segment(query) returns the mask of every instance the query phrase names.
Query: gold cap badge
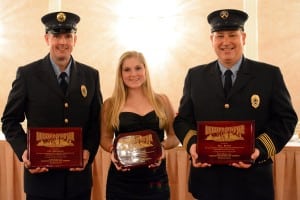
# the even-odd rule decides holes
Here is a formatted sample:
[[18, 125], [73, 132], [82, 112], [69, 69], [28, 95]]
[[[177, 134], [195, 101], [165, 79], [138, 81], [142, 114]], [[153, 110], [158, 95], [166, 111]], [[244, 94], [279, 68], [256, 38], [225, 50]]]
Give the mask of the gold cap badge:
[[87, 97], [87, 89], [85, 85], [81, 85], [81, 93], [84, 98]]
[[61, 13], [58, 13], [56, 17], [57, 21], [62, 23], [63, 22], [66, 20], [66, 16], [65, 13], [59, 12]]
[[257, 94], [253, 94], [251, 97], [251, 104], [253, 108], [257, 109], [259, 107], [260, 103], [260, 98]]
[[229, 12], [226, 10], [222, 10], [220, 13], [220, 17], [225, 20], [226, 19], [229, 17]]

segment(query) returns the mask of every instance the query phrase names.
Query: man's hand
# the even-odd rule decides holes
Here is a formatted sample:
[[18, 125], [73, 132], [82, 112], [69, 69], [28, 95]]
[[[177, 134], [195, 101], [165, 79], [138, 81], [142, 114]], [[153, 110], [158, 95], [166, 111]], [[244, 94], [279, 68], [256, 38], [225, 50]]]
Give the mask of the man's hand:
[[211, 165], [212, 164], [206, 163], [202, 163], [197, 161], [198, 157], [198, 155], [196, 151], [196, 144], [192, 144], [190, 148], [190, 152], [189, 150], [192, 160], [192, 164], [195, 168], [199, 168], [210, 167]]
[[24, 167], [28, 169], [30, 173], [34, 174], [48, 172], [49, 170], [49, 169], [44, 167], [30, 168], [31, 166], [31, 164], [29, 160], [28, 159], [28, 153], [27, 149], [26, 149], [23, 154], [22, 156], [23, 164], [24, 162]]
[[[242, 162], [237, 162], [239, 163], [232, 163], [231, 166], [238, 168], [242, 168], [246, 169], [251, 167], [253, 165], [251, 164], [250, 164]], [[251, 155], [251, 159], [254, 161], [259, 157], [260, 153], [258, 149], [256, 147], [254, 151]]]
[[73, 171], [83, 171], [85, 168], [89, 160], [90, 154], [88, 150], [83, 150], [83, 167], [81, 168], [71, 168], [68, 170]]

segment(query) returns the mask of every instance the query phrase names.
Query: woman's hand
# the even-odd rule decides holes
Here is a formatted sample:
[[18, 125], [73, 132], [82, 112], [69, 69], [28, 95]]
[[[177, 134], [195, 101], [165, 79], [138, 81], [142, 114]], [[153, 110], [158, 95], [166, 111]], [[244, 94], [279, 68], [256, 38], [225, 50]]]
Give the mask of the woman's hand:
[[166, 155], [165, 150], [162, 144], [161, 148], [162, 150], [162, 154], [160, 158], [154, 163], [149, 165], [148, 167], [151, 168], [155, 168], [160, 166], [162, 162], [162, 160], [166, 159]]
[[115, 158], [115, 154], [113, 150], [111, 150], [111, 160], [112, 162], [115, 166], [118, 171], [125, 171], [123, 172], [128, 171], [130, 171], [130, 168], [127, 168], [120, 165], [119, 161]]

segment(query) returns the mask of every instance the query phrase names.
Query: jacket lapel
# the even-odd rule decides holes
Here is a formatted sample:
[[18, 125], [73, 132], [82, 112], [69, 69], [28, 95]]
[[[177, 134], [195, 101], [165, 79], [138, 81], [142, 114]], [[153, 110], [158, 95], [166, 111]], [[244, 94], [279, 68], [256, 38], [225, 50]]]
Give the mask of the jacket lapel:
[[218, 66], [217, 62], [215, 61], [216, 62], [209, 63], [208, 66], [210, 76], [208, 78], [208, 82], [211, 87], [211, 90], [214, 91], [220, 91], [218, 92], [217, 93], [218, 97], [224, 98], [223, 85], [221, 79], [221, 73]]
[[[56, 75], [51, 65], [50, 59], [48, 54], [42, 61], [41, 67], [36, 72], [38, 77], [40, 78], [41, 82], [43, 82], [48, 86], [49, 90], [51, 90], [59, 95], [64, 98], [65, 96], [59, 85]], [[79, 84], [81, 79], [80, 72], [77, 68], [76, 63], [73, 58], [73, 63], [72, 63], [70, 76], [69, 85], [66, 94], [66, 96], [68, 96], [71, 90], [76, 90], [80, 89], [80, 85]]]
[[69, 86], [67, 91], [67, 95], [68, 95], [70, 91], [74, 91], [75, 90], [80, 91], [80, 86], [81, 88], [80, 84], [82, 81], [80, 80], [84, 77], [81, 74], [81, 72], [78, 67], [78, 63], [75, 62], [73, 58], [73, 63], [72, 63], [70, 79]]
[[229, 98], [233, 95], [237, 93], [242, 89], [246, 87], [250, 80], [253, 79], [254, 75], [254, 74], [251, 70], [248, 64], [248, 61], [245, 57], [238, 72], [237, 77], [233, 86], [230, 91], [228, 95], [228, 99]]
[[64, 96], [64, 95], [61, 89], [57, 80], [56, 74], [51, 66], [50, 58], [49, 57], [49, 53], [42, 61], [41, 65], [36, 72], [37, 77], [46, 85], [47, 85], [48, 89], [53, 91], [53, 92], [57, 93], [62, 96]]

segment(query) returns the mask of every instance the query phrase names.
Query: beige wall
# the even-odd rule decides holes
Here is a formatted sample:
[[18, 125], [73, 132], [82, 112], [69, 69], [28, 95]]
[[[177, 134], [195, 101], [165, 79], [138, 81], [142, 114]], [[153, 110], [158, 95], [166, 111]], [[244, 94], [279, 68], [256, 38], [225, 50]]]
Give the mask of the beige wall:
[[[152, 78], [153, 87], [159, 92], [167, 93], [176, 110], [182, 93], [184, 77], [189, 67], [208, 62], [215, 58], [209, 39], [209, 27], [205, 18], [213, 9], [230, 8], [243, 9], [243, 0], [210, 0], [173, 0], [169, 2], [178, 5], [173, 14], [166, 17], [174, 17], [177, 24], [173, 25], [170, 34], [179, 33], [180, 37], [166, 48], [164, 41], [159, 41], [152, 37], [159, 29], [155, 29], [141, 41], [150, 41], [154, 39], [152, 46], [145, 49]], [[126, 0], [109, 0], [105, 1], [95, 0], [84, 1], [80, 0], [62, 0], [62, 10], [75, 12], [80, 15], [81, 20], [78, 26], [78, 38], [77, 45], [73, 54], [76, 60], [92, 65], [100, 71], [102, 91], [105, 99], [111, 94], [115, 77], [115, 70], [118, 58], [122, 52], [131, 48], [122, 45], [117, 38], [130, 31], [134, 32], [141, 31], [140, 26], [132, 28], [128, 26], [116, 33], [114, 28], [122, 18], [116, 10], [119, 4], [126, 2]], [[1, 0], [0, 7], [0, 72], [1, 76], [0, 85], [0, 113], [2, 114], [6, 101], [17, 67], [45, 56], [48, 50], [43, 38], [44, 28], [40, 21], [40, 17], [48, 11], [48, 1], [30, 0]], [[270, 1], [258, 1], [258, 45], [248, 44], [257, 47], [259, 60], [280, 66], [292, 97], [293, 102], [298, 113], [300, 116], [300, 96], [298, 90], [300, 86], [296, 83], [300, 78], [300, 73], [297, 65], [300, 61], [298, 54], [300, 42], [300, 31], [299, 27], [300, 21], [300, 4], [298, 0], [274, 0]], [[141, 28], [148, 28], [146, 21]], [[158, 1], [157, 6], [161, 6], [162, 1]], [[254, 19], [250, 16], [249, 21]]]
[[271, 1], [261, 1], [258, 8], [259, 10], [259, 27], [258, 31], [259, 37], [259, 57], [261, 61], [269, 62], [276, 65], [280, 66], [281, 69], [288, 88], [292, 97], [292, 100], [298, 115], [300, 118], [300, 69], [299, 65], [300, 61], [300, 51], [299, 47], [300, 43], [300, 27], [299, 29], [300, 21], [300, 0], [273, 0]]

